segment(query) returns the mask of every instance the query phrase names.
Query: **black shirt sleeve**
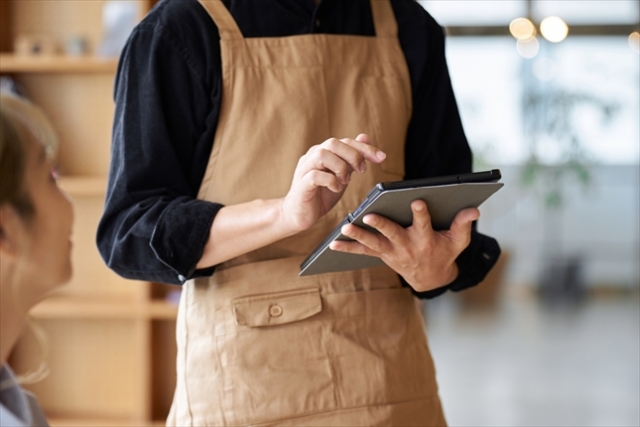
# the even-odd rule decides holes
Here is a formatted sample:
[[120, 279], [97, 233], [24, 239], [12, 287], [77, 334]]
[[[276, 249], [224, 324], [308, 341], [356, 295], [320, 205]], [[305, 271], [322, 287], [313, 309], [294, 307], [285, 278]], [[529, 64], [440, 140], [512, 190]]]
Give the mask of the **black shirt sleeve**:
[[[97, 243], [104, 260], [111, 269], [126, 278], [177, 284], [188, 278], [211, 274], [210, 270], [194, 271], [209, 236], [210, 226], [221, 205], [196, 199], [206, 162], [193, 160], [209, 156], [217, 121], [220, 87], [216, 88], [210, 58], [198, 56], [183, 48], [178, 39], [182, 36], [165, 27], [159, 17], [161, 11], [155, 11], [134, 30], [121, 56], [115, 83], [115, 98], [116, 106], [112, 142], [112, 155], [105, 209], [98, 228]], [[213, 48], [212, 56], [219, 55], [219, 44], [211, 42], [209, 46], [194, 46], [202, 51]], [[217, 34], [203, 34], [201, 40], [219, 40]], [[217, 30], [214, 26], [195, 26]], [[198, 19], [191, 15], [183, 19]]]
[[[462, 125], [449, 74], [445, 56], [445, 39], [443, 30], [430, 15], [417, 4], [400, 0], [392, 3], [398, 21], [400, 41], [407, 60], [412, 82], [413, 100], [413, 113], [407, 135], [405, 157], [406, 179], [413, 179], [472, 172], [472, 155]], [[448, 290], [459, 291], [478, 284], [486, 275], [496, 262], [500, 254], [500, 249], [496, 240], [478, 233], [474, 224], [470, 244], [456, 260], [460, 272], [458, 278], [450, 285], [426, 292], [413, 292], [421, 298], [430, 298], [440, 295]]]

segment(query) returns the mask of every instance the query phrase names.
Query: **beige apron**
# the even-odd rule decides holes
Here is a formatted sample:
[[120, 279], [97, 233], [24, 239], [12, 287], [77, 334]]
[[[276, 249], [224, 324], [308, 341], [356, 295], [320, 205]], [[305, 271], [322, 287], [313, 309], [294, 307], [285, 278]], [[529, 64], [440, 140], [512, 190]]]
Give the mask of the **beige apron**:
[[404, 172], [404, 143], [412, 106], [408, 68], [397, 37], [397, 25], [389, 0], [371, 0], [377, 37], [312, 34], [279, 38], [244, 38], [222, 1], [200, 1], [220, 30], [223, 79], [223, 95], [218, 130], [198, 198], [230, 205], [252, 200], [285, 197], [299, 159], [312, 146], [330, 137], [353, 137], [364, 131], [388, 156], [382, 166], [370, 164], [366, 175], [355, 174], [340, 203], [311, 229], [221, 264], [212, 277], [193, 280], [184, 284], [177, 324], [177, 387], [168, 425], [190, 426], [255, 425], [445, 425], [421, 318], [409, 289], [401, 287], [397, 274], [387, 267], [299, 278], [299, 265], [349, 211], [354, 209], [376, 182], [402, 179]]

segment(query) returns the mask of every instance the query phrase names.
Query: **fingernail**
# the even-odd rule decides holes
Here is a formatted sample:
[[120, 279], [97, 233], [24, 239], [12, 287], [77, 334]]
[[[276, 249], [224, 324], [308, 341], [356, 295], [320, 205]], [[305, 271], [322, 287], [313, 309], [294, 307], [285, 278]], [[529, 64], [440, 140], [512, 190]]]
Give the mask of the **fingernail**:
[[373, 225], [375, 222], [375, 218], [371, 216], [366, 216], [363, 218], [363, 222], [369, 225]]
[[349, 230], [347, 225], [346, 227], [346, 225], [341, 228], [341, 233], [345, 235], [347, 235]]
[[362, 174], [363, 173], [366, 171], [366, 164], [363, 162], [359, 165], [358, 172]]
[[386, 158], [386, 154], [385, 153], [381, 151], [377, 151], [376, 153], [376, 157], [380, 160], [384, 160]]

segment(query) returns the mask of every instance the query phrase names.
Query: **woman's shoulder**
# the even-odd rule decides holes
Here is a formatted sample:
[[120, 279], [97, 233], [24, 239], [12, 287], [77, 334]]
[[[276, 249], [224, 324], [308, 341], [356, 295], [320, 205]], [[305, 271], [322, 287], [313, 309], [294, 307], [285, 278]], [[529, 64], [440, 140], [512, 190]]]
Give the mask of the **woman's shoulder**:
[[35, 397], [21, 388], [15, 379], [12, 371], [7, 365], [3, 365], [1, 369], [0, 378], [0, 420], [2, 420], [2, 426], [28, 427], [35, 426], [48, 426], [47, 421]]

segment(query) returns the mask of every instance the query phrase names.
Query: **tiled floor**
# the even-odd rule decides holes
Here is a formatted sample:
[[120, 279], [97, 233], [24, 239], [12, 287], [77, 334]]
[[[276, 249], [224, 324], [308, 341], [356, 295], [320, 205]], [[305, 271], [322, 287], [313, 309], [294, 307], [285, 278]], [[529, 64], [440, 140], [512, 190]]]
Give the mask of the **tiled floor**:
[[595, 300], [575, 309], [545, 309], [533, 299], [512, 298], [494, 312], [462, 310], [453, 295], [427, 302], [425, 310], [429, 343], [436, 365], [441, 396], [449, 424], [453, 426], [640, 426], [640, 303], [637, 297]]

